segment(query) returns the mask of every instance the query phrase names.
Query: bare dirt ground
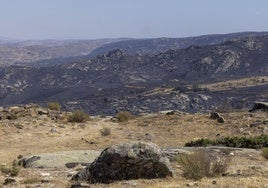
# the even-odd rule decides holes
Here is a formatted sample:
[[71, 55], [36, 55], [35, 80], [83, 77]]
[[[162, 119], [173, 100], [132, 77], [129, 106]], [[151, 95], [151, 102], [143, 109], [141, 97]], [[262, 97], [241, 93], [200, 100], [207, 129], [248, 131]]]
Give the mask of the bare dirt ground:
[[[0, 164], [7, 165], [11, 165], [13, 160], [20, 155], [26, 156], [65, 151], [84, 150], [93, 150], [100, 151], [109, 146], [114, 144], [135, 141], [153, 142], [164, 148], [176, 148], [183, 147], [186, 142], [200, 138], [206, 138], [215, 139], [221, 137], [238, 135], [250, 136], [262, 134], [268, 124], [261, 123], [268, 118], [268, 114], [263, 112], [253, 113], [248, 113], [246, 110], [241, 112], [233, 112], [221, 114], [227, 122], [221, 124], [214, 120], [209, 119], [209, 114], [191, 114], [181, 113], [173, 115], [157, 114], [150, 114], [137, 117], [127, 122], [121, 123], [112, 121], [110, 117], [92, 117], [91, 120], [84, 123], [69, 123], [64, 118], [60, 120], [52, 120], [45, 115], [36, 117], [22, 117], [15, 120], [0, 120]], [[228, 172], [228, 176], [215, 178], [205, 178], [199, 181], [188, 180], [181, 176], [182, 173], [179, 165], [175, 161], [173, 164], [175, 175], [173, 178], [146, 180], [136, 180], [117, 182], [107, 185], [102, 184], [90, 185], [90, 187], [163, 187], [171, 188], [192, 186], [198, 187], [268, 187], [268, 161], [261, 154], [261, 150], [247, 150], [236, 153], [233, 157]], [[4, 181], [7, 177], [5, 173], [0, 174], [0, 186], [7, 187], [71, 187], [70, 179], [79, 167], [69, 169], [63, 166], [55, 168], [33, 168], [21, 169], [16, 179], [16, 184], [3, 185]], [[110, 128], [111, 134], [107, 136], [103, 136], [100, 131], [104, 128]]]

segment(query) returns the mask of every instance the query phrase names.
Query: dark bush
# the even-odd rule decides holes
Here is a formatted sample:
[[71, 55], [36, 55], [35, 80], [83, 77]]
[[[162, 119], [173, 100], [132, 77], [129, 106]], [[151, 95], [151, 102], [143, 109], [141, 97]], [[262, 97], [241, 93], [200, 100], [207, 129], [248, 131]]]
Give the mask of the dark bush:
[[214, 145], [221, 146], [231, 147], [244, 148], [253, 148], [255, 149], [264, 147], [268, 147], [268, 135], [259, 135], [261, 136], [249, 137], [241, 137], [237, 136], [231, 137], [227, 137], [216, 140], [203, 139], [199, 139], [195, 141], [191, 141], [185, 144], [185, 146], [192, 147], [197, 147], [216, 146]]

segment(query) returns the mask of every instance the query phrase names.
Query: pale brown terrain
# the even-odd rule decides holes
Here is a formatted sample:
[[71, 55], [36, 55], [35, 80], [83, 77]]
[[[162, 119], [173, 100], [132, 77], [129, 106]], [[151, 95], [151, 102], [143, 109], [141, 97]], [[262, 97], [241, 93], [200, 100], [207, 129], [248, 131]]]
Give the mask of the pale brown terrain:
[[[135, 141], [153, 142], [164, 148], [178, 148], [183, 147], [186, 142], [200, 138], [206, 138], [215, 139], [219, 137], [238, 135], [250, 136], [255, 135], [259, 135], [263, 133], [267, 125], [263, 123], [268, 117], [266, 112], [249, 113], [246, 111], [232, 112], [222, 114], [226, 121], [223, 125], [214, 120], [209, 119], [209, 114], [195, 114], [179, 113], [172, 115], [167, 115], [164, 113], [141, 115], [127, 122], [120, 122], [112, 121], [110, 117], [101, 117], [97, 116], [93, 117], [88, 121], [83, 123], [71, 123], [66, 121], [67, 113], [61, 113], [61, 118], [57, 120], [52, 120], [48, 115], [30, 116], [20, 117], [15, 120], [0, 120], [0, 163], [4, 165], [11, 165], [13, 160], [20, 155], [26, 156], [66, 151], [83, 150], [92, 150], [101, 151], [105, 148], [114, 144]], [[117, 182], [108, 185], [102, 184], [90, 185], [90, 187], [182, 187], [190, 186], [209, 187], [268, 187], [268, 161], [262, 156], [261, 150], [248, 149], [244, 150], [238, 150], [232, 158], [231, 163], [228, 169], [228, 175], [224, 177], [210, 178], [204, 178], [200, 181], [195, 182], [184, 178], [179, 165], [175, 162], [172, 163], [174, 168], [175, 174], [173, 178], [146, 180], [136, 180]], [[21, 169], [17, 177], [14, 178], [18, 181], [15, 185], [8, 185], [5, 187], [71, 187], [70, 179], [77, 169], [82, 167], [70, 169], [63, 166], [52, 168], [33, 168]], [[111, 134], [107, 136], [103, 136], [100, 131], [104, 128], [110, 128]], [[7, 175], [2, 173], [0, 177], [0, 185], [2, 185]], [[215, 180], [216, 184], [211, 184]]]

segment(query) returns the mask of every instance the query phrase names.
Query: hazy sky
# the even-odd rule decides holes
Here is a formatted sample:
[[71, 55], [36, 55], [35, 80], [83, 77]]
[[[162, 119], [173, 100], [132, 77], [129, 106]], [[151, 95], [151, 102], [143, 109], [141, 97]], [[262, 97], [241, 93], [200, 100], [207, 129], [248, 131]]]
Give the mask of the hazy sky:
[[71, 38], [88, 38], [86, 39], [105, 38], [131, 37], [138, 38], [165, 37], [178, 37], [193, 36], [205, 34], [238, 32], [243, 31], [268, 31], [268, 0], [0, 0], [0, 36], [6, 37], [26, 39]]

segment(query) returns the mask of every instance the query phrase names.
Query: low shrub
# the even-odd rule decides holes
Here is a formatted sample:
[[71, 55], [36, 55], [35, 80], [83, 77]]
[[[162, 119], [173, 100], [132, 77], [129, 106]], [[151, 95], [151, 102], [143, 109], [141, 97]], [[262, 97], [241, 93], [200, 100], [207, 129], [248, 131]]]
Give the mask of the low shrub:
[[0, 169], [1, 173], [9, 175], [13, 177], [17, 176], [19, 174], [20, 168], [18, 166], [14, 165], [10, 167], [11, 166], [4, 165], [0, 165]]
[[261, 136], [249, 137], [241, 137], [237, 136], [231, 137], [227, 137], [216, 140], [202, 139], [204, 138], [193, 141], [191, 141], [185, 144], [185, 146], [190, 147], [197, 147], [216, 146], [214, 145], [221, 146], [231, 147], [244, 148], [251, 148], [255, 149], [264, 147], [268, 147], [268, 135], [259, 135]]
[[264, 158], [268, 159], [268, 147], [266, 147], [262, 149], [262, 153], [263, 157], [266, 157]]
[[22, 182], [25, 184], [33, 184], [41, 182], [42, 181], [38, 178], [28, 178], [30, 179], [26, 179]]
[[126, 111], [122, 111], [118, 112], [115, 116], [115, 118], [117, 118], [119, 122], [125, 122], [129, 120], [134, 118], [134, 117], [130, 112]]
[[213, 156], [209, 154], [211, 153], [204, 150], [198, 150], [193, 153], [194, 154], [186, 155], [181, 155], [177, 157], [177, 161], [180, 165], [184, 174], [182, 175], [188, 179], [199, 180], [203, 178], [204, 177], [211, 177], [220, 176], [225, 173], [229, 165], [229, 159], [225, 157], [221, 156]]
[[57, 102], [51, 102], [47, 104], [47, 108], [51, 110], [53, 110], [60, 111], [61, 109], [61, 105]]
[[87, 120], [89, 120], [89, 115], [82, 110], [78, 110], [74, 111], [68, 118], [68, 121], [71, 122], [83, 122]]
[[102, 136], [109, 136], [111, 133], [111, 129], [106, 127], [102, 129], [101, 128], [100, 132]]

